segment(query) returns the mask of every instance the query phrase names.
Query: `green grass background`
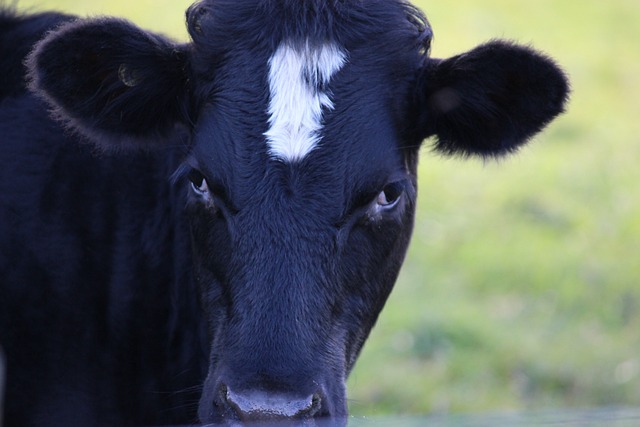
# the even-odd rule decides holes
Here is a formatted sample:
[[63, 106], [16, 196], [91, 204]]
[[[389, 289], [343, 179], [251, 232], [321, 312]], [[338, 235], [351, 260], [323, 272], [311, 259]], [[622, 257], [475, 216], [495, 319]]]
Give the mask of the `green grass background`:
[[[640, 404], [640, 191], [640, 1], [636, 0], [424, 0], [415, 2], [427, 13], [435, 32], [433, 56], [452, 56], [491, 38], [503, 37], [534, 45], [557, 59], [571, 77], [573, 92], [568, 111], [515, 157], [489, 162], [443, 159], [424, 149], [421, 160], [419, 213], [411, 249], [400, 279], [348, 383], [351, 412], [357, 415], [448, 413]], [[182, 0], [81, 1], [75, 0], [19, 0], [18, 8], [37, 10], [53, 8], [84, 14], [112, 14], [125, 16], [144, 27], [186, 40], [182, 15], [189, 2]]]

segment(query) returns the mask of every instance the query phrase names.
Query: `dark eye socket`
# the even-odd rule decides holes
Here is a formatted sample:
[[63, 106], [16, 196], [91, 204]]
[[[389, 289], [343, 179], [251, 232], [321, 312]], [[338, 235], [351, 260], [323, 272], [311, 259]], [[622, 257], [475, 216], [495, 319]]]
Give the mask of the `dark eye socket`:
[[222, 185], [214, 180], [208, 180], [199, 170], [192, 168], [185, 174], [190, 183], [192, 192], [195, 194], [197, 200], [203, 202], [211, 208], [212, 206], [218, 212], [222, 211], [229, 215], [235, 215], [238, 211], [228, 197], [228, 193]]
[[351, 208], [339, 222], [336, 222], [336, 226], [341, 229], [349, 227], [359, 221], [366, 223], [384, 218], [388, 215], [392, 217], [396, 218], [396, 213], [403, 211], [395, 208], [403, 206], [404, 195], [408, 193], [410, 198], [412, 194], [412, 182], [404, 177], [396, 181], [391, 182], [385, 185], [380, 192], [371, 191], [361, 193], [355, 198]]
[[386, 208], [390, 208], [396, 205], [400, 198], [404, 192], [404, 186], [402, 182], [395, 182], [387, 184], [384, 188], [382, 192], [377, 196], [376, 203], [381, 207]]
[[200, 194], [204, 194], [208, 193], [208, 186], [205, 178], [203, 174], [196, 169], [192, 169], [187, 176], [192, 185], [193, 190]]

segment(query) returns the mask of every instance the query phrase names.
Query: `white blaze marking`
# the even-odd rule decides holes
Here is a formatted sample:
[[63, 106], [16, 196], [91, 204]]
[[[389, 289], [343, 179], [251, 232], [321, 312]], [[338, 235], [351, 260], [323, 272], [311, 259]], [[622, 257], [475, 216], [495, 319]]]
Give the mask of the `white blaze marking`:
[[334, 109], [333, 103], [326, 88], [332, 76], [342, 68], [346, 61], [346, 56], [338, 46], [331, 44], [313, 47], [307, 43], [301, 48], [295, 48], [284, 42], [269, 60], [269, 77], [270, 101], [268, 111], [270, 128], [265, 134], [271, 156], [286, 161], [294, 162], [303, 158], [316, 147], [321, 138], [323, 109]]

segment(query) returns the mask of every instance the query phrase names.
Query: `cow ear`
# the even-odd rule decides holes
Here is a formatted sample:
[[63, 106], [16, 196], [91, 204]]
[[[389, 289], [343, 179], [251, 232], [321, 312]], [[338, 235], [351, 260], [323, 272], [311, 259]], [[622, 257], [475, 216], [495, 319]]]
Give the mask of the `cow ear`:
[[565, 76], [552, 60], [528, 48], [501, 41], [493, 41], [463, 54], [444, 60], [430, 59], [419, 72], [415, 115], [418, 137], [422, 139], [432, 135], [436, 135], [435, 150], [450, 155], [475, 155], [486, 157], [503, 155], [514, 151], [564, 110], [569, 91], [568, 82]]
[[79, 20], [63, 26], [49, 34], [37, 44], [27, 61], [31, 90], [45, 99], [51, 106], [56, 116], [74, 130], [84, 135], [103, 150], [139, 148], [150, 148], [168, 140], [177, 124], [187, 122], [188, 108], [186, 65], [186, 48], [173, 44], [163, 37], [148, 33], [123, 20], [104, 18], [92, 20]]

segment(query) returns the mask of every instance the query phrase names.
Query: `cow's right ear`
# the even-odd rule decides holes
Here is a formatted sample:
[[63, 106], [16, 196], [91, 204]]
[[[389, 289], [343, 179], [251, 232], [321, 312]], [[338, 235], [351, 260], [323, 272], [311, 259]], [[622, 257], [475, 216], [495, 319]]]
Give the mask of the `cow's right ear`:
[[39, 42], [27, 60], [31, 90], [48, 102], [57, 117], [69, 127], [87, 137], [104, 151], [137, 148], [152, 148], [167, 141], [178, 124], [188, 122], [188, 94], [186, 68], [186, 48], [172, 43], [163, 37], [146, 32], [126, 21], [112, 18], [103, 18], [92, 20], [80, 20], [67, 24], [52, 32]]

